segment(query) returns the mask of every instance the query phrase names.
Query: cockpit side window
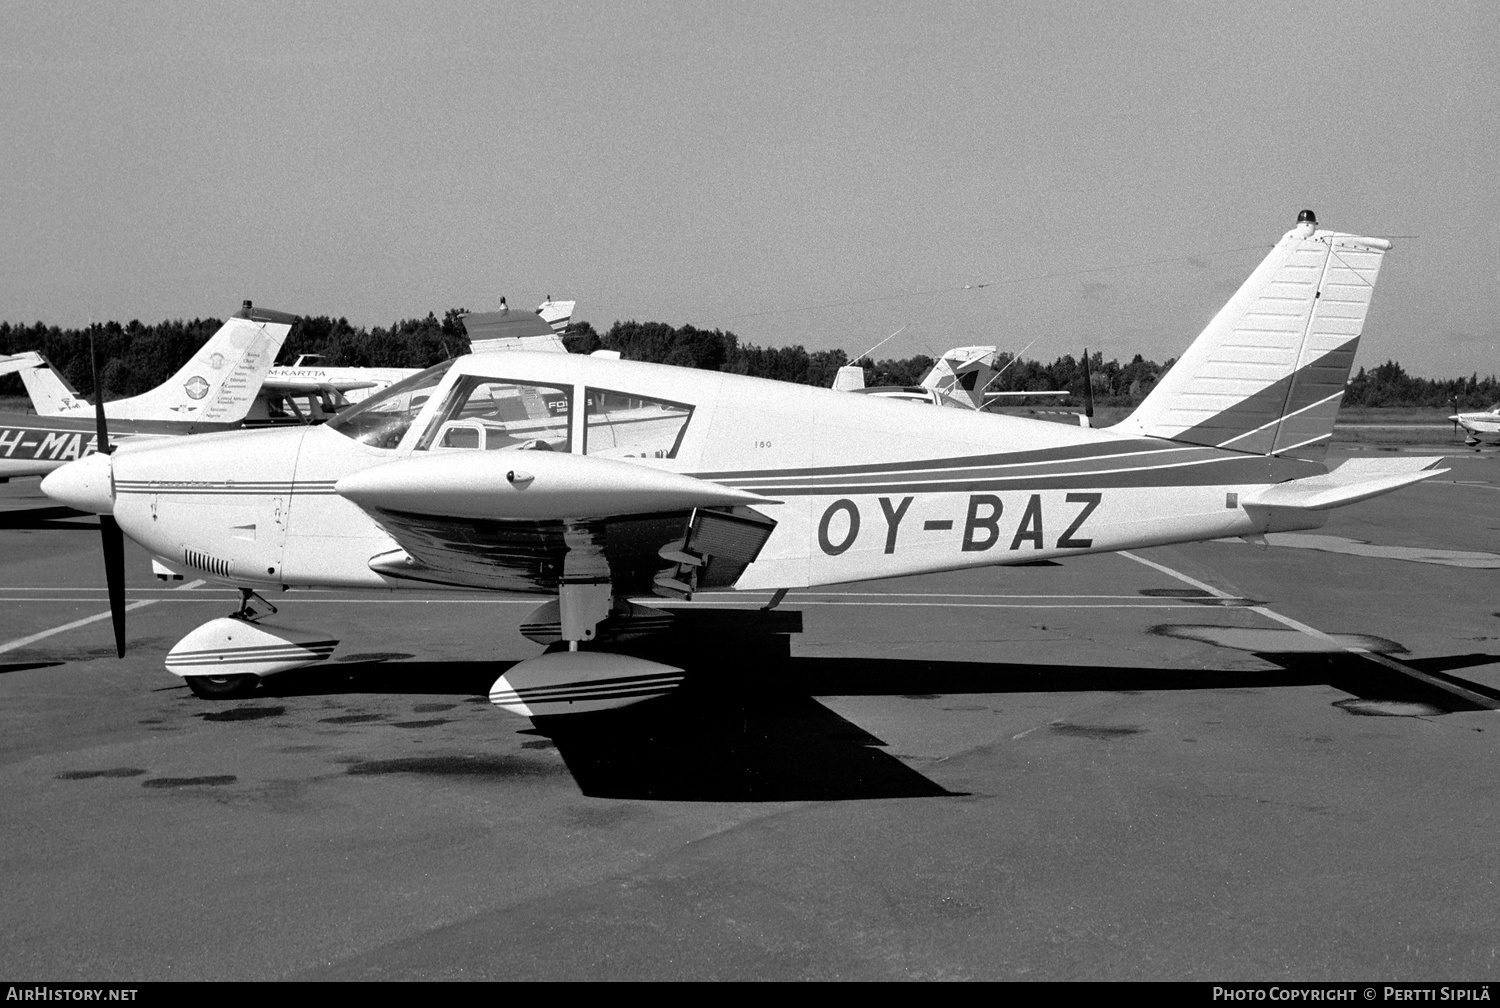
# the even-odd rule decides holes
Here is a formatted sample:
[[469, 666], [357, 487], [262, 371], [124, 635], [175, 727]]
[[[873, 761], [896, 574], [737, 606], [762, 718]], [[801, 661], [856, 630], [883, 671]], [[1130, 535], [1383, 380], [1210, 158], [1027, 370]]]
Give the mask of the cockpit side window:
[[692, 405], [604, 389], [588, 388], [586, 394], [585, 454], [621, 458], [675, 458], [694, 409]]
[[359, 442], [378, 448], [395, 448], [454, 362], [449, 360], [396, 383], [351, 408], [342, 411], [325, 426]]
[[570, 418], [572, 397], [572, 387], [513, 381], [476, 375], [459, 378], [415, 445], [417, 450], [464, 450], [528, 449], [567, 452], [571, 450]]

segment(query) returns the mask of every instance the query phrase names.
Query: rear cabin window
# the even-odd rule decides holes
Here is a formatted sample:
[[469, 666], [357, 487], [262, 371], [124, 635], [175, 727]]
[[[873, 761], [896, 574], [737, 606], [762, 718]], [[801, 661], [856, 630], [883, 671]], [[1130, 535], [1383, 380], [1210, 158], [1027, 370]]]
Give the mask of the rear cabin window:
[[417, 444], [416, 450], [544, 450], [567, 452], [571, 450], [570, 425], [572, 391], [570, 387], [522, 382], [478, 376], [465, 376], [456, 383]]
[[603, 389], [587, 388], [586, 396], [585, 454], [619, 458], [675, 458], [694, 408], [686, 404]]

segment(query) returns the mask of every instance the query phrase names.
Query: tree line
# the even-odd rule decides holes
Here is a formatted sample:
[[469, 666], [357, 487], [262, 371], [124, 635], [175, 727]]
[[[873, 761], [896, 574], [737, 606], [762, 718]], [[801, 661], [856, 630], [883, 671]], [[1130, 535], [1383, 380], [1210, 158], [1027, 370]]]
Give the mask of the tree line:
[[[39, 350], [85, 397], [95, 392], [88, 350], [91, 335], [97, 348], [105, 399], [139, 394], [166, 381], [223, 323], [218, 318], [144, 324], [139, 321], [97, 323], [82, 329], [0, 322], [0, 355]], [[619, 351], [625, 358], [827, 387], [849, 359], [843, 350], [810, 351], [801, 345], [766, 347], [741, 342], [734, 332], [654, 322], [618, 321], [601, 334], [586, 320], [570, 324], [563, 340], [572, 352]], [[451, 307], [441, 316], [397, 320], [389, 326], [353, 327], [345, 317], [299, 317], [284, 343], [279, 362], [290, 363], [303, 354], [320, 354], [323, 366], [426, 367], [467, 351], [468, 345], [461, 318], [467, 309]], [[1360, 368], [1345, 390], [1344, 405], [1452, 407], [1481, 409], [1500, 399], [1496, 375], [1432, 379], [1409, 376], [1397, 362], [1389, 361], [1371, 369]], [[1137, 354], [1125, 365], [1094, 351], [1088, 360], [1095, 401], [1100, 405], [1131, 406], [1140, 402], [1175, 360], [1159, 364]], [[1069, 353], [1048, 364], [1003, 353], [991, 391], [1067, 390], [1081, 398], [1084, 386], [1083, 362]], [[915, 385], [935, 363], [931, 357], [921, 354], [906, 358], [861, 359], [867, 385]], [[18, 375], [0, 377], [0, 395], [24, 395]]]

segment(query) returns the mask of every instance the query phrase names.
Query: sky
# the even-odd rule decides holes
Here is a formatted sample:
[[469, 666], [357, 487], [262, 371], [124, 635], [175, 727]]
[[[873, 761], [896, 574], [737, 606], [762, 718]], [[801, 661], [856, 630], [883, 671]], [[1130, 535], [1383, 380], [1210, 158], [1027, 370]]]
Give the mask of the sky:
[[1393, 238], [1356, 363], [1396, 360], [1417, 376], [1499, 372], [1500, 198], [1500, 4], [1426, 3], [756, 3], [83, 3], [0, 0], [0, 318], [60, 325], [229, 315], [242, 302], [373, 326], [461, 306], [474, 311], [568, 297], [598, 330], [627, 319], [730, 329], [744, 342], [863, 352], [900, 329], [876, 356], [904, 357], [979, 342], [1047, 361], [1087, 346], [1119, 360], [1176, 358], [1305, 207], [1330, 229]]

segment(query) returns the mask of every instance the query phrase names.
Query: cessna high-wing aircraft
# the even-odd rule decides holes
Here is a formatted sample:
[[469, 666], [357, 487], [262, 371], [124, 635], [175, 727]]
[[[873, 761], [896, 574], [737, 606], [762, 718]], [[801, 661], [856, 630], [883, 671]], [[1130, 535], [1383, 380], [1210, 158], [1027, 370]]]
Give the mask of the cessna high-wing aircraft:
[[[311, 362], [321, 355], [304, 354], [291, 366], [273, 367], [266, 376], [261, 393], [249, 415], [251, 425], [267, 425], [277, 422], [322, 422], [349, 403], [356, 403], [421, 370], [415, 368], [325, 367]], [[509, 310], [503, 297], [499, 311], [461, 315], [474, 352], [520, 349], [567, 353], [562, 339], [577, 301], [554, 301], [549, 297], [533, 312]]]
[[[296, 316], [252, 306], [247, 300], [172, 378], [146, 394], [102, 403], [103, 414], [113, 422], [112, 431], [117, 436], [146, 438], [237, 429], [245, 418]], [[46, 474], [95, 450], [96, 408], [82, 399], [40, 356], [37, 363], [19, 370], [39, 415], [0, 414], [0, 479]]]
[[[886, 398], [957, 408], [980, 410], [1001, 399], [1031, 397], [1065, 397], [1072, 394], [1065, 390], [1033, 391], [990, 391], [989, 387], [1000, 373], [995, 366], [1000, 355], [996, 346], [968, 346], [953, 348], [945, 352], [916, 386], [864, 386], [863, 366], [857, 364], [847, 365], [838, 370], [832, 387], [837, 390], [854, 392]], [[1087, 351], [1083, 360], [1087, 374]]]
[[1470, 446], [1478, 445], [1481, 441], [1486, 439], [1500, 443], [1500, 404], [1497, 404], [1487, 411], [1459, 413], [1446, 418], [1464, 428], [1467, 433], [1465, 443]]
[[[1098, 430], [968, 410], [920, 409], [887, 400], [734, 375], [575, 355], [511, 352], [465, 356], [424, 371], [318, 427], [212, 435], [172, 444], [129, 444], [69, 465], [46, 478], [42, 489], [61, 503], [102, 514], [107, 547], [115, 524], [171, 570], [240, 586], [241, 611], [198, 627], [171, 650], [165, 664], [202, 696], [235, 695], [254, 688], [259, 677], [325, 660], [338, 644], [329, 634], [260, 622], [251, 604], [254, 589], [291, 585], [387, 589], [442, 586], [553, 596], [522, 624], [523, 633], [555, 649], [517, 664], [493, 684], [492, 702], [526, 716], [601, 710], [663, 695], [683, 681], [682, 669], [609, 650], [671, 618], [630, 599], [684, 597], [704, 589], [786, 589], [1321, 526], [1329, 511], [1432, 476], [1437, 458], [1356, 459], [1329, 471], [1322, 460], [1388, 241], [1319, 230], [1306, 211], [1136, 411], [1119, 426]], [[112, 606], [124, 609], [123, 579], [109, 575]]]

